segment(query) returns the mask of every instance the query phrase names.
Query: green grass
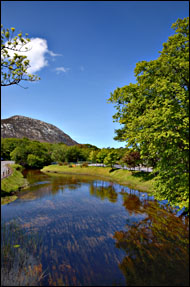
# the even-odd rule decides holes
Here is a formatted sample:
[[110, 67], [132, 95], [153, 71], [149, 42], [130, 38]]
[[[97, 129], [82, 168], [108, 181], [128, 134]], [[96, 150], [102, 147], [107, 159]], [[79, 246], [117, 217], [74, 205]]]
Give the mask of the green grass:
[[45, 172], [61, 173], [68, 174], [72, 174], [91, 175], [101, 177], [107, 180], [110, 180], [129, 187], [141, 191], [151, 192], [152, 190], [152, 184], [154, 180], [153, 175], [145, 172], [131, 171], [119, 169], [112, 169], [108, 167], [97, 167], [93, 166], [85, 167], [76, 166], [70, 167], [68, 166], [50, 165], [45, 167], [40, 171]]
[[1, 205], [4, 205], [14, 201], [18, 198], [17, 197], [16, 195], [12, 195], [10, 196], [5, 196], [1, 197]]
[[1, 180], [1, 196], [5, 196], [9, 194], [9, 195], [13, 192], [18, 190], [22, 187], [25, 187], [27, 184], [27, 180], [25, 179], [24, 178], [20, 170], [21, 170], [20, 166], [15, 164], [16, 165], [11, 165], [10, 167], [13, 171], [13, 173], [8, 177]]

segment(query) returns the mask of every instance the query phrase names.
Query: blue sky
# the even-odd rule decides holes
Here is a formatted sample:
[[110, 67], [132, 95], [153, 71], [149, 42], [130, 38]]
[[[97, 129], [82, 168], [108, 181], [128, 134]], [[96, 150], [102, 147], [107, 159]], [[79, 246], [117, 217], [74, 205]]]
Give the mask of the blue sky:
[[126, 143], [121, 143], [113, 140], [115, 129], [119, 128], [119, 123], [113, 123], [112, 117], [115, 112], [114, 104], [108, 104], [107, 100], [115, 89], [135, 81], [134, 70], [136, 63], [143, 60], [152, 60], [158, 57], [164, 43], [173, 32], [171, 26], [177, 19], [189, 16], [188, 11], [188, 1], [80, 1], [1, 1], [1, 9], [2, 23], [5, 28], [15, 27], [15, 35], [21, 31], [28, 34], [34, 44], [31, 56], [31, 70], [42, 79], [38, 82], [34, 83], [25, 82], [21, 84], [29, 89], [24, 89], [18, 86], [2, 87], [1, 118], [7, 118], [14, 115], [21, 115], [41, 120], [55, 125], [80, 143], [89, 143], [101, 147], [124, 147]]

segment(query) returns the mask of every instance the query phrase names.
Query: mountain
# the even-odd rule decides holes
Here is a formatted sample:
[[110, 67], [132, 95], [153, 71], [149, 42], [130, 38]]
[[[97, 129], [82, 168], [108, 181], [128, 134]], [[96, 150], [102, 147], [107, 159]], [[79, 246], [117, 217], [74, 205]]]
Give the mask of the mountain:
[[55, 126], [51, 124], [35, 119], [30, 118], [28, 117], [16, 115], [6, 119], [2, 119], [1, 122], [1, 137], [6, 138], [21, 138], [26, 137], [32, 140], [36, 140], [42, 142], [57, 143], [61, 142], [64, 143], [69, 146], [79, 144], [61, 130]]

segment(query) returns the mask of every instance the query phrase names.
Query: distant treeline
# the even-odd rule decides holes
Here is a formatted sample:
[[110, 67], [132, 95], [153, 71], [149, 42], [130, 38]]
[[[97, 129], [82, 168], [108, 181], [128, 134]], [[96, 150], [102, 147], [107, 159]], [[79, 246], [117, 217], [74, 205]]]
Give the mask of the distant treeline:
[[18, 138], [1, 138], [1, 158], [4, 160], [12, 160], [21, 165], [25, 167], [32, 168], [41, 168], [54, 162], [62, 164], [63, 163], [68, 163], [72, 162], [75, 163], [80, 162], [103, 163], [109, 166], [112, 166], [117, 163], [131, 167], [139, 166], [141, 163], [145, 166], [153, 166], [154, 162], [149, 159], [142, 161], [140, 157], [140, 152], [127, 148], [103, 148], [101, 149], [93, 145], [89, 144], [80, 144], [73, 146], [68, 146], [62, 143], [56, 143], [54, 144], [36, 141], [29, 140], [28, 138], [16, 139]]

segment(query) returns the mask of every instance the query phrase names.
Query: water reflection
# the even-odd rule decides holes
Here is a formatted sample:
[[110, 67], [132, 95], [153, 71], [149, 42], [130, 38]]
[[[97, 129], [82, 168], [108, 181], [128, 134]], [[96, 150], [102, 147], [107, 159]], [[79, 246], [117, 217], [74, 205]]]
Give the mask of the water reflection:
[[134, 194], [122, 194], [123, 198], [123, 205], [128, 211], [130, 215], [134, 212], [136, 213], [140, 213], [143, 212], [142, 202], [140, 201], [139, 197]]
[[164, 209], [151, 197], [146, 194], [110, 182], [106, 182], [93, 177], [69, 175], [45, 175], [35, 171], [31, 171], [26, 174], [31, 185], [29, 189], [19, 193], [17, 201], [2, 207], [2, 216], [6, 222], [17, 216], [20, 226], [24, 230], [38, 232], [43, 238], [39, 253], [42, 271], [47, 270], [48, 275], [42, 280], [42, 286], [61, 286], [65, 285], [72, 286], [121, 286], [125, 285], [134, 286], [155, 286], [159, 285], [170, 286], [170, 282], [175, 286], [184, 286], [187, 276], [188, 252], [187, 248], [188, 238], [188, 223], [184, 223], [172, 213]]
[[118, 194], [115, 189], [113, 185], [103, 186], [105, 185], [99, 186], [93, 184], [93, 182], [90, 186], [90, 195], [95, 196], [98, 198], [100, 198], [102, 200], [108, 199], [111, 203], [117, 202], [118, 198]]
[[146, 212], [146, 218], [137, 223], [127, 224], [125, 230], [115, 232], [114, 238], [116, 239], [116, 247], [125, 251], [126, 255], [119, 266], [125, 276], [127, 286], [189, 286], [189, 242], [188, 238], [189, 234], [188, 223], [184, 224], [180, 218], [176, 218], [174, 214], [163, 209], [155, 202], [140, 202], [139, 199], [134, 196], [128, 195], [123, 204], [127, 210], [131, 213], [134, 207], [136, 212]]

